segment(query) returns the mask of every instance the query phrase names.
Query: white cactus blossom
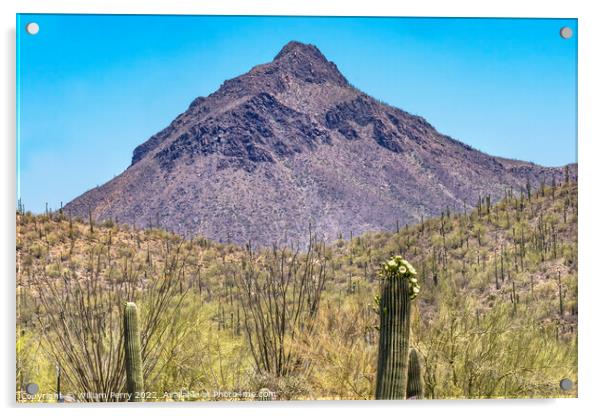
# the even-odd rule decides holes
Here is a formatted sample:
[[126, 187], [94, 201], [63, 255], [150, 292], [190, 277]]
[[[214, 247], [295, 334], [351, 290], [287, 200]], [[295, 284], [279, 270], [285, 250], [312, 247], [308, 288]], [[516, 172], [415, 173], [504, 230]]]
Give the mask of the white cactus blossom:
[[406, 260], [399, 256], [393, 256], [391, 259], [384, 263], [380, 273], [381, 277], [388, 278], [404, 278], [408, 279], [410, 290], [410, 298], [414, 300], [420, 291], [420, 287], [418, 283], [417, 274], [415, 268]]

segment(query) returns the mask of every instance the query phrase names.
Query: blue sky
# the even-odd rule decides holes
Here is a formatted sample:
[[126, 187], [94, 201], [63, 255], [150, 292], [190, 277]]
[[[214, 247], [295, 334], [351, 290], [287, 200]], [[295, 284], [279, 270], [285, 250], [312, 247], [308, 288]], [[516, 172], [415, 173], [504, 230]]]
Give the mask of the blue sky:
[[[17, 191], [29, 211], [42, 212], [47, 201], [52, 209], [119, 174], [130, 164], [132, 149], [163, 128], [195, 98], [215, 91], [223, 81], [248, 71], [252, 66], [272, 60], [286, 41], [295, 40], [316, 44], [329, 60], [333, 60], [350, 82], [363, 91], [390, 104], [426, 118], [438, 130], [490, 154], [530, 161], [552, 167], [576, 161], [576, 127], [577, 21], [572, 19], [469, 19], [149, 16], [51, 15], [21, 15], [17, 17], [18, 112]], [[40, 31], [35, 37], [25, 33], [25, 25], [32, 20], [40, 24]], [[570, 26], [576, 35], [567, 41], [559, 36], [561, 26]]]

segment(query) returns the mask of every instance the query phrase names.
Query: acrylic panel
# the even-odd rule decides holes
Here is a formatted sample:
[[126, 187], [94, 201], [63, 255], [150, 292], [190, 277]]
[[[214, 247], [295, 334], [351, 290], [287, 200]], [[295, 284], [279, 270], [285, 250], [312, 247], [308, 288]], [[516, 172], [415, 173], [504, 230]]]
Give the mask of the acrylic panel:
[[534, 398], [577, 397], [577, 19], [558, 19], [113, 15], [17, 15], [17, 246], [16, 398], [18, 402], [134, 402]]

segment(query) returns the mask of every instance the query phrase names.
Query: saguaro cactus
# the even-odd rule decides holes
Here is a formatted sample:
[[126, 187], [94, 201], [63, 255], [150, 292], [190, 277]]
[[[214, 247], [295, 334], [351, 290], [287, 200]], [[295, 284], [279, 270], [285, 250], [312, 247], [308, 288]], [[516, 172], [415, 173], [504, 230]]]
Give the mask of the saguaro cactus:
[[406, 395], [408, 399], [424, 399], [424, 387], [422, 370], [422, 366], [419, 355], [416, 349], [411, 348], [409, 358], [408, 372], [407, 391]]
[[416, 272], [410, 263], [399, 256], [395, 256], [383, 265], [381, 272], [382, 284], [381, 296], [379, 302], [380, 324], [380, 331], [376, 388], [376, 399], [405, 399], [407, 387], [409, 351], [411, 300], [415, 298], [419, 292], [419, 288], [416, 277]]
[[138, 325], [138, 312], [135, 303], [127, 302], [124, 308], [124, 336], [125, 358], [127, 385], [127, 390], [131, 395], [130, 401], [143, 401], [143, 394], [144, 390], [141, 353], [140, 333]]

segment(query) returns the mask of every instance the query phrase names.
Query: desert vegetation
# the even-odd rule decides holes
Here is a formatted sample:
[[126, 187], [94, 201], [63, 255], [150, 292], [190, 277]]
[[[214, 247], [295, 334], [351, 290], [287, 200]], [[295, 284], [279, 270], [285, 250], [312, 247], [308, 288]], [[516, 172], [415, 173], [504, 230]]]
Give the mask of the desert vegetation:
[[[18, 401], [155, 401], [415, 398], [419, 399], [576, 396], [578, 390], [560, 391], [559, 381], [565, 377], [577, 382], [577, 183], [525, 184], [523, 190], [511, 189], [496, 204], [486, 195], [479, 199], [474, 210], [450, 212], [386, 232], [371, 232], [356, 237], [341, 229], [341, 238], [330, 245], [316, 238], [310, 229], [309, 247], [255, 247], [216, 243], [200, 236], [187, 239], [156, 228], [139, 229], [110, 221], [98, 223], [91, 218], [71, 218], [61, 211], [36, 215], [17, 209], [17, 361], [16, 388]], [[38, 397], [25, 394], [27, 383], [39, 384]], [[391, 340], [403, 346], [402, 350], [390, 349]], [[135, 398], [126, 393], [143, 389]]]

